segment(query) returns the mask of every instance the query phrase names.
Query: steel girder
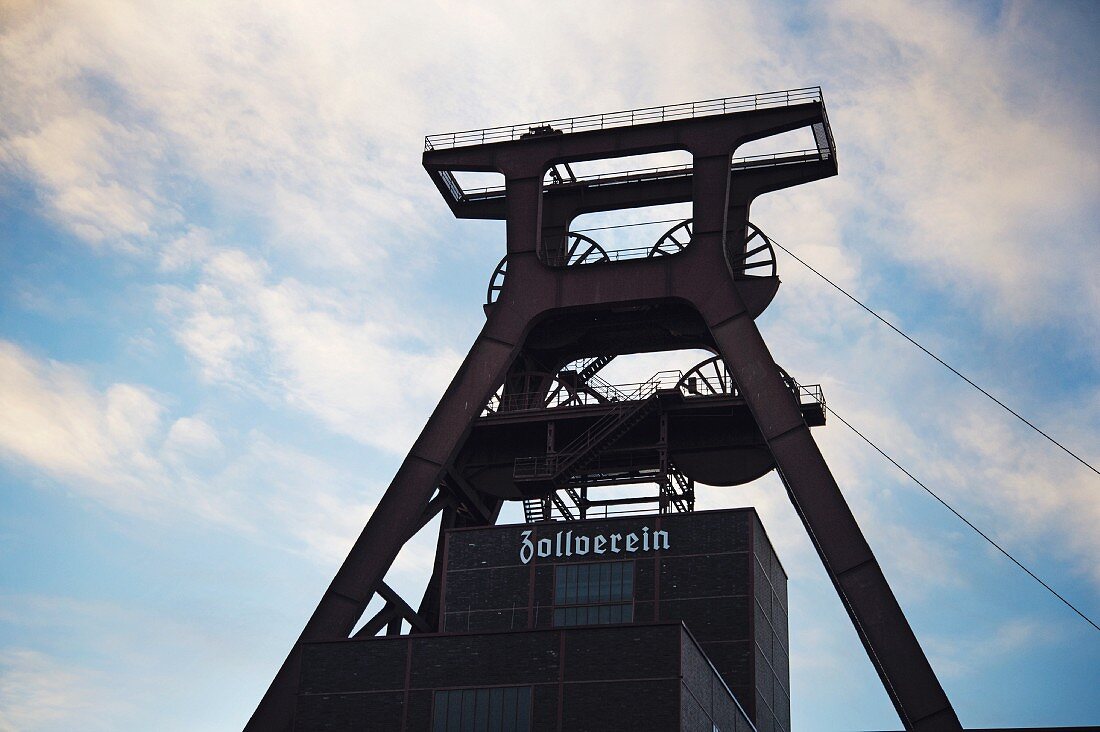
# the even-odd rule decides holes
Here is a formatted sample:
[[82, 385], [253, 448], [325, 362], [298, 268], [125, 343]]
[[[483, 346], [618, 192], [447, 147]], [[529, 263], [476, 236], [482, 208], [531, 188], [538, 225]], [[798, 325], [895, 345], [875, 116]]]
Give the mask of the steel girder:
[[[962, 729], [955, 714], [817, 446], [754, 321], [755, 312], [745, 305], [753, 283], [733, 279], [725, 250], [745, 227], [750, 202], [759, 193], [823, 176], [822, 165], [835, 175], [835, 152], [800, 175], [790, 168], [765, 185], [758, 173], [741, 177], [730, 171], [732, 153], [744, 142], [823, 121], [824, 105], [818, 102], [781, 108], [425, 152], [423, 163], [436, 180], [442, 170], [494, 170], [504, 174], [508, 269], [500, 294], [473, 346], [283, 664], [246, 728], [250, 730], [283, 730], [292, 727], [302, 642], [347, 639], [375, 592], [386, 591], [383, 578], [401, 548], [442, 503], [432, 495], [447, 479], [455, 458], [482, 409], [523, 349], [525, 338], [535, 324], [558, 313], [625, 308], [672, 301], [689, 306], [702, 317], [764, 437], [788, 493], [906, 729]], [[545, 171], [554, 163], [672, 150], [685, 149], [694, 157], [690, 189], [694, 222], [693, 244], [678, 254], [590, 267], [552, 268], [540, 261]], [[421, 608], [422, 616], [438, 611], [438, 559]], [[378, 629], [412, 608], [392, 601], [372, 622]], [[556, 223], [573, 215], [559, 201], [550, 216]], [[440, 531], [458, 520], [456, 510], [448, 504]], [[495, 501], [489, 515], [463, 520], [494, 523], [500, 503]], [[577, 208], [592, 204], [579, 195], [573, 203]]]

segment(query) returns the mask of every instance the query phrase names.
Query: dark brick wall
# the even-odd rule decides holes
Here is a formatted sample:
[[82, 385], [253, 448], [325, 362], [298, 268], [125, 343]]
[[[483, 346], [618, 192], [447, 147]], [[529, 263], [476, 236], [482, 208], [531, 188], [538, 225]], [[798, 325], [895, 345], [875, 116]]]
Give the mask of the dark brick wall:
[[[665, 623], [534, 631], [383, 637], [303, 646], [301, 685], [295, 727], [298, 732], [360, 730], [430, 730], [433, 694], [436, 689], [528, 684], [533, 686], [532, 715], [534, 730], [711, 730], [714, 722], [724, 732], [749, 730], [748, 722], [689, 634], [680, 624]], [[400, 669], [400, 674], [379, 670], [382, 666]]]
[[758, 519], [754, 514], [753, 608], [756, 703], [758, 709], [756, 719], [759, 732], [786, 731], [790, 730], [789, 657], [786, 582], [787, 577]]
[[715, 726], [722, 732], [751, 732], [752, 728], [744, 711], [740, 708], [721, 678], [711, 664], [694, 638], [685, 632], [681, 639], [681, 659], [683, 688], [681, 700], [681, 729], [685, 731], [698, 729], [702, 732], [711, 732]]
[[[449, 632], [549, 628], [553, 625], [554, 565], [577, 562], [634, 560], [634, 623], [683, 621], [750, 716], [758, 720], [759, 732], [789, 731], [789, 661], [787, 631], [786, 576], [753, 509], [734, 510], [527, 525], [516, 525], [452, 531], [447, 536], [442, 626]], [[670, 549], [629, 552], [610, 553], [595, 555], [592, 541], [586, 555], [534, 557], [524, 565], [519, 552], [524, 531], [529, 531], [532, 544], [549, 537], [553, 549], [558, 549], [557, 534], [591, 537], [633, 533], [641, 537], [643, 528], [668, 531]]]

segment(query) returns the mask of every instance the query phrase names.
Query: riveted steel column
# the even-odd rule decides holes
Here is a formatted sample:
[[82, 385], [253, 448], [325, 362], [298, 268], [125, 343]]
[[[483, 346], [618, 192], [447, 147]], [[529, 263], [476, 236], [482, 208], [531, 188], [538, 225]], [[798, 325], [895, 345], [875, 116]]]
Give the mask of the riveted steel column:
[[447, 467], [519, 349], [524, 331], [499, 327], [497, 320], [492, 315], [394, 478], [268, 689], [245, 729], [260, 732], [291, 729], [299, 680], [301, 644], [305, 642], [347, 638], [366, 607], [402, 546], [407, 542]]
[[[696, 298], [696, 304], [710, 328], [721, 355], [745, 399], [771, 451], [789, 495], [906, 729], [923, 730], [961, 729], [961, 725], [905, 617], [802, 416], [797, 399], [784, 381], [755, 323], [731, 281], [726, 288], [706, 287], [707, 298]], [[695, 217], [709, 222], [717, 218], [711, 207], [721, 207], [723, 213], [730, 209], [722, 193], [727, 179], [720, 164], [695, 164], [697, 199]], [[727, 222], [727, 228], [739, 232], [744, 222]]]

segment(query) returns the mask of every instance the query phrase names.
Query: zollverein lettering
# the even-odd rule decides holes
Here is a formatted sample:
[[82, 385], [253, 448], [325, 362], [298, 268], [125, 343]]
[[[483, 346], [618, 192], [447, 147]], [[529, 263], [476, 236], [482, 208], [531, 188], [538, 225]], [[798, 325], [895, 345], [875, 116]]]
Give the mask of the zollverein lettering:
[[522, 538], [519, 550], [520, 559], [523, 564], [529, 563], [536, 555], [541, 558], [578, 556], [632, 553], [670, 548], [668, 532], [663, 530], [651, 531], [649, 527], [643, 527], [640, 532], [600, 534], [594, 536], [574, 535], [574, 531], [557, 531], [553, 537], [542, 537], [536, 541], [532, 539], [533, 530], [524, 530], [521, 534]]

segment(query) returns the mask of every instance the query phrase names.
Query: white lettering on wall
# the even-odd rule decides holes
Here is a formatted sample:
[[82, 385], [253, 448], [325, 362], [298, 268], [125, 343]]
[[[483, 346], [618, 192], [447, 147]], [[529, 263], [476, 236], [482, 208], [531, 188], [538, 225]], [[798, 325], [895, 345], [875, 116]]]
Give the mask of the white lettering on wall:
[[522, 532], [522, 539], [519, 552], [522, 563], [529, 563], [533, 557], [534, 547], [530, 538], [532, 534], [532, 530], [526, 530]]
[[667, 530], [652, 530], [648, 527], [642, 527], [641, 536], [634, 531], [624, 535], [619, 533], [589, 535], [575, 535], [573, 530], [556, 532], [552, 538], [548, 536], [532, 541], [533, 530], [522, 530], [519, 551], [520, 561], [527, 565], [536, 555], [541, 558], [583, 556], [592, 553], [600, 555], [607, 553], [636, 553], [640, 551], [657, 551], [670, 549], [670, 538]]

